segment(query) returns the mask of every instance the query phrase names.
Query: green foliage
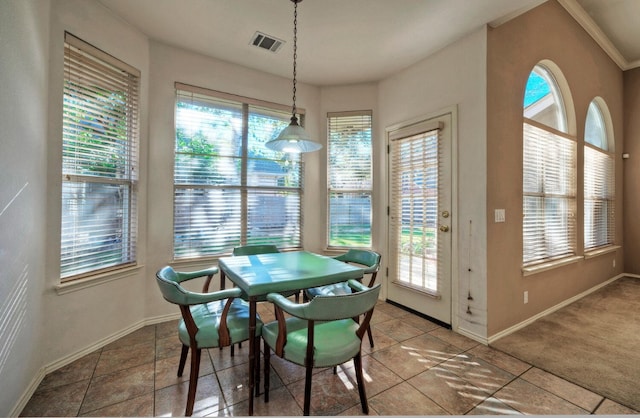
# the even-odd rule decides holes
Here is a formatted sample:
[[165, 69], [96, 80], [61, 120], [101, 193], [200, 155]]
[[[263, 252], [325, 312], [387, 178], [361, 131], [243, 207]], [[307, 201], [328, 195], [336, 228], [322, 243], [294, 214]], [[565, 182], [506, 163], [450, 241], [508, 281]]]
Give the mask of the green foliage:
[[126, 112], [126, 96], [125, 92], [101, 90], [97, 89], [93, 91], [94, 97], [90, 100], [85, 99], [81, 94], [75, 94], [76, 91], [82, 91], [82, 87], [67, 81], [64, 98], [63, 109], [64, 128], [63, 135], [63, 170], [64, 174], [92, 175], [111, 178], [126, 176], [128, 167], [128, 134]]

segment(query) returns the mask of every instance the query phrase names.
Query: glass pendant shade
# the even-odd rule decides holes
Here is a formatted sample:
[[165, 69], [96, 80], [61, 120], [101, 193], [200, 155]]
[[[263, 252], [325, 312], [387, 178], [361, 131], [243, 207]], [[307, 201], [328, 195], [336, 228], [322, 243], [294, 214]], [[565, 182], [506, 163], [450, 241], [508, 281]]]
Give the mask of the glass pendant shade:
[[322, 148], [322, 145], [313, 141], [303, 128], [299, 126], [297, 118], [293, 115], [290, 125], [280, 132], [277, 138], [266, 143], [265, 146], [270, 149], [277, 151], [291, 153], [301, 153], [317, 151]]
[[275, 139], [270, 141], [264, 145], [268, 148], [277, 151], [291, 153], [303, 153], [316, 151], [322, 148], [322, 145], [313, 141], [303, 128], [298, 124], [298, 120], [296, 116], [296, 71], [297, 65], [296, 61], [297, 53], [297, 5], [303, 0], [291, 0], [294, 4], [294, 13], [293, 62], [293, 101], [291, 122]]

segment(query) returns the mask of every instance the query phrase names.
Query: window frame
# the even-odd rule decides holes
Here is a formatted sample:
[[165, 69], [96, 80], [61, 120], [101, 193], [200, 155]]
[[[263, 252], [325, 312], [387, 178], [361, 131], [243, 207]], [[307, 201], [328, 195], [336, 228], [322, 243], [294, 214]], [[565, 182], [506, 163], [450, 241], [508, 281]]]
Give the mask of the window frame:
[[[590, 102], [585, 119], [583, 177], [584, 181], [583, 194], [583, 243], [585, 256], [596, 255], [613, 248], [616, 240], [615, 217], [616, 184], [615, 179], [615, 144], [612, 130], [611, 118], [606, 103], [601, 97], [596, 97]], [[586, 241], [591, 241], [587, 219], [595, 219], [596, 215], [589, 217], [587, 201], [595, 202], [596, 207], [599, 202], [605, 207], [606, 212], [603, 220], [606, 224], [603, 237], [597, 232], [598, 237], [594, 237], [595, 244], [591, 245]], [[587, 138], [590, 138], [589, 127], [590, 113], [594, 109], [601, 124], [600, 144], [595, 144]], [[587, 170], [588, 164], [590, 167], [603, 168], [596, 173], [592, 170]], [[598, 159], [599, 163], [590, 160], [591, 158]]]
[[[176, 82], [175, 87], [176, 93], [174, 141], [172, 255], [174, 262], [185, 262], [214, 259], [220, 256], [229, 255], [235, 246], [251, 244], [275, 244], [282, 250], [298, 250], [302, 248], [303, 236], [304, 162], [300, 154], [290, 154], [270, 150], [265, 147], [259, 149], [266, 154], [260, 157], [249, 155], [250, 138], [252, 134], [250, 123], [252, 117], [262, 112], [274, 114], [276, 119], [282, 122], [282, 128], [288, 125], [292, 110], [288, 106]], [[240, 141], [239, 150], [232, 150], [234, 145], [225, 145], [218, 150], [203, 154], [211, 158], [228, 160], [227, 166], [234, 165], [235, 174], [221, 174], [216, 163], [211, 163], [214, 167], [210, 174], [214, 176], [204, 183], [188, 182], [177, 177], [178, 161], [183, 152], [178, 151], [178, 134], [180, 122], [178, 112], [179, 101], [190, 96], [212, 111], [223, 109], [226, 105], [234, 107], [241, 117], [230, 116], [229, 123], [239, 122], [241, 126], [236, 127], [240, 134], [235, 134], [229, 141]], [[238, 205], [234, 221], [239, 224], [226, 234], [202, 229], [213, 244], [207, 250], [187, 235], [185, 239], [179, 239], [178, 234], [189, 234], [195, 226], [182, 223], [178, 208], [184, 203], [187, 209], [192, 203], [187, 200], [179, 202], [179, 190], [207, 190], [212, 193], [228, 193], [236, 199], [230, 203]], [[274, 208], [270, 203], [256, 204], [256, 199], [277, 199], [283, 195], [290, 196], [285, 198], [286, 216], [298, 221], [291, 224], [289, 220], [285, 220], [287, 234], [283, 233], [273, 237], [281, 237], [270, 241], [266, 238], [261, 238], [258, 231], [252, 238], [251, 233], [258, 230], [249, 227], [264, 220], [266, 216], [255, 216], [251, 209]], [[265, 184], [259, 174], [253, 177], [250, 166], [262, 164], [273, 164], [274, 162], [290, 164], [292, 168], [288, 172], [298, 179], [298, 185], [288, 186], [286, 181], [277, 180], [277, 184]], [[304, 109], [297, 108], [300, 124], [304, 124]], [[215, 203], [205, 208], [205, 214], [214, 209]], [[215, 138], [209, 138], [205, 133], [206, 141], [213, 144]], [[225, 222], [229, 222], [230, 214], [221, 218]], [[293, 199], [293, 212], [291, 212], [291, 199]], [[281, 212], [271, 212], [274, 216]], [[272, 138], [263, 138], [265, 142]], [[224, 183], [229, 180], [236, 183]], [[179, 240], [188, 244], [179, 244]], [[293, 245], [286, 245], [287, 241]]]
[[[140, 88], [141, 71], [65, 31], [64, 38], [64, 58], [62, 128], [60, 263], [60, 284], [58, 288], [81, 285], [87, 281], [106, 277], [127, 276], [131, 270], [138, 267], [137, 252], [138, 213], [137, 208]], [[105, 207], [115, 212], [97, 217], [97, 211]], [[108, 224], [94, 222], [97, 218], [110, 220]], [[88, 210], [92, 216], [85, 218], [81, 212]], [[96, 237], [102, 237], [102, 243], [95, 244]], [[93, 199], [100, 200], [92, 205]], [[84, 231], [81, 235], [75, 231]]]
[[[523, 187], [522, 262], [522, 269], [524, 276], [576, 261], [582, 257], [577, 255], [577, 139], [575, 135], [575, 122], [572, 99], [565, 80], [559, 67], [547, 60], [539, 62], [528, 74], [528, 78], [533, 73], [539, 74], [544, 73], [546, 82], [553, 82], [549, 87], [550, 94], [554, 96], [557, 111], [563, 111], [562, 115], [556, 115], [557, 126], [547, 125], [544, 120], [529, 119], [527, 110], [530, 105], [523, 104], [523, 147], [522, 162]], [[538, 130], [547, 142], [555, 138], [565, 144], [566, 162], [570, 164], [569, 171], [559, 174], [546, 174], [545, 164], [540, 167], [541, 172], [536, 171], [533, 184], [527, 174], [527, 152], [526, 142], [532, 140], [530, 129]], [[565, 205], [566, 209], [549, 214], [544, 210], [540, 211], [546, 220], [547, 215], [560, 214], [559, 223], [561, 228], [558, 236], [564, 240], [560, 246], [548, 234], [557, 233], [555, 228], [548, 229], [544, 220], [527, 222], [526, 217], [527, 200], [543, 202], [545, 208], [548, 200], [551, 204], [553, 199]], [[568, 167], [556, 165], [555, 170], [559, 173]], [[542, 235], [532, 240], [527, 244], [527, 236]], [[536, 144], [539, 153], [544, 157], [544, 150]], [[550, 158], [546, 160], [553, 167], [556, 162]], [[546, 225], [540, 232], [540, 225]], [[527, 85], [524, 89], [527, 98]], [[546, 189], [555, 187], [555, 191]], [[545, 189], [544, 184], [550, 185]], [[547, 183], [540, 184], [541, 180]], [[535, 165], [537, 160], [533, 159]]]
[[[373, 245], [373, 232], [372, 228], [373, 214], [373, 114], [372, 110], [353, 110], [355, 111], [327, 112], [327, 195], [326, 206], [327, 210], [326, 227], [326, 249], [335, 250], [349, 248], [359, 248], [370, 249]], [[368, 200], [368, 215], [362, 212], [346, 214], [347, 220], [346, 225], [352, 225], [354, 220], [352, 216], [360, 218], [368, 218], [368, 242], [355, 242], [349, 245], [349, 234], [340, 234], [340, 228], [332, 222], [335, 211], [332, 204], [334, 195], [344, 198], [350, 195], [353, 200], [363, 198]], [[368, 151], [356, 158], [349, 158], [349, 167], [337, 166], [333, 162], [338, 160], [345, 155], [354, 156], [354, 152], [359, 151], [346, 147], [351, 147], [350, 141], [355, 137], [340, 135], [338, 131], [347, 129], [359, 132], [364, 132], [365, 139], [369, 141]], [[347, 177], [347, 187], [336, 182], [338, 178], [343, 179]], [[355, 181], [358, 175], [365, 175], [364, 181], [360, 182]], [[354, 165], [358, 168], [361, 173], [353, 173]]]

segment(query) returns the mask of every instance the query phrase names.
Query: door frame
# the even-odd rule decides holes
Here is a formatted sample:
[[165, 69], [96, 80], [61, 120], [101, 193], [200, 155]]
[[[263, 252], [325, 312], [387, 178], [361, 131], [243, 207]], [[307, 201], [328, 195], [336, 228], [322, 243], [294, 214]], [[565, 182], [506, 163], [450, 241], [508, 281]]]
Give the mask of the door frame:
[[[458, 112], [457, 105], [451, 105], [432, 112], [428, 113], [385, 127], [386, 169], [386, 204], [385, 233], [387, 237], [385, 241], [386, 253], [390, 255], [390, 239], [388, 235], [390, 224], [390, 203], [391, 195], [389, 184], [391, 177], [389, 158], [390, 142], [389, 136], [391, 132], [418, 123], [445, 115], [451, 114], [451, 210], [452, 214], [450, 223], [451, 231], [451, 325], [452, 331], [457, 331], [459, 323], [458, 317], [459, 291], [459, 254], [458, 247], [460, 237], [459, 233], [458, 200]], [[384, 294], [386, 299], [388, 295], [388, 290], [390, 285], [388, 263], [386, 263], [384, 279]]]

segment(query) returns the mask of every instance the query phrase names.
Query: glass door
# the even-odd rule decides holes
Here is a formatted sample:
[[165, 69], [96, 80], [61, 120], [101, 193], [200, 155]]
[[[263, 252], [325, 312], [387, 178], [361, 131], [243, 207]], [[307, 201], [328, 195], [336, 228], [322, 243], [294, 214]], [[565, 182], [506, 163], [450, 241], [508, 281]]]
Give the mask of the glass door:
[[447, 324], [451, 324], [451, 227], [452, 223], [451, 202], [451, 165], [452, 114], [448, 114], [404, 126], [389, 132], [389, 160], [390, 174], [389, 197], [390, 218], [388, 235], [390, 242], [388, 300], [410, 308]]

